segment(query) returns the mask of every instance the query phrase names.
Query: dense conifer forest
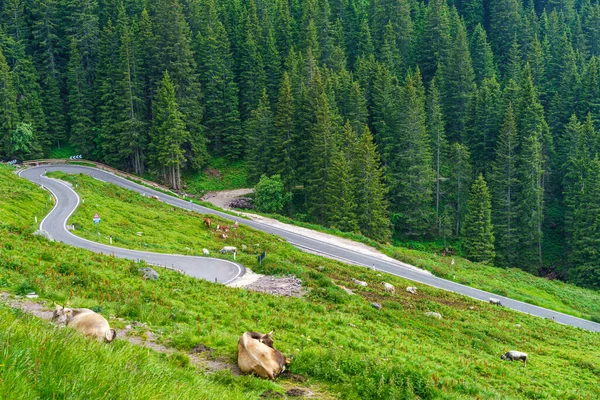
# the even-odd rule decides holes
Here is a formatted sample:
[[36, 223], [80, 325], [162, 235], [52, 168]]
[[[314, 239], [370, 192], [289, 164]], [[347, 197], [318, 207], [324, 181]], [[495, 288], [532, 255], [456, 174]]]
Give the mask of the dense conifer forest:
[[288, 213], [301, 212], [307, 220], [384, 241], [394, 236], [405, 240], [462, 239], [464, 253], [474, 260], [563, 278], [587, 286], [600, 288], [600, 6], [595, 0], [223, 0], [0, 0], [0, 158], [39, 158], [66, 144], [85, 156], [139, 174], [152, 175], [180, 190], [182, 174], [201, 170], [213, 156], [246, 161], [250, 186], [263, 176], [279, 175], [287, 191], [295, 191]]

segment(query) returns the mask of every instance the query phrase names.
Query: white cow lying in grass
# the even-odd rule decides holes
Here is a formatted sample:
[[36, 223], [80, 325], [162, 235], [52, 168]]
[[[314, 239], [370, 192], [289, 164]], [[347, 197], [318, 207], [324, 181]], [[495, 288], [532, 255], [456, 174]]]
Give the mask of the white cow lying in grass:
[[116, 337], [116, 331], [110, 328], [108, 321], [101, 315], [89, 309], [81, 308], [74, 309], [62, 307], [56, 304], [56, 308], [53, 314], [52, 321], [60, 325], [65, 325], [73, 328], [79, 331], [89, 337], [95, 338], [101, 341], [112, 342]]
[[525, 353], [518, 351], [516, 351], [512, 350], [514, 351], [509, 351], [501, 356], [502, 361], [503, 360], [507, 360], [514, 361], [514, 360], [523, 361], [524, 365], [525, 366], [526, 366], [528, 355]]

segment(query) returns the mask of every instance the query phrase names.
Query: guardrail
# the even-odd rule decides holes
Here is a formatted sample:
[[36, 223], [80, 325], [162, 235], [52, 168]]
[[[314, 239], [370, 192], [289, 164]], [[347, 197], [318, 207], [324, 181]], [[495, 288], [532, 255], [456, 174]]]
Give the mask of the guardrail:
[[153, 188], [168, 192], [175, 196], [179, 195], [167, 187], [151, 181], [146, 180], [136, 175], [124, 172], [99, 162], [82, 159], [77, 160], [61, 159], [39, 159], [37, 160], [29, 160], [21, 162], [25, 166], [34, 166], [58, 164], [67, 164], [80, 165], [84, 163], [93, 165], [96, 168], [100, 169], [121, 177], [139, 182], [146, 186], [149, 186]]

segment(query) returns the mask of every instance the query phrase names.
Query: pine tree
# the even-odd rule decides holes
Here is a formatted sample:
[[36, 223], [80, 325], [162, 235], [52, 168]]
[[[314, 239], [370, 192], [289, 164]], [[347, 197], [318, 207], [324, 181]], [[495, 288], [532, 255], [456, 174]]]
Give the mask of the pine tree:
[[426, 127], [425, 96], [418, 68], [416, 73], [408, 75], [403, 91], [401, 122], [399, 126], [397, 145], [395, 149], [395, 156], [389, 172], [393, 183], [391, 189], [392, 209], [396, 231], [408, 236], [424, 236], [434, 224], [432, 212], [432, 207], [434, 180], [430, 142]]
[[2, 109], [2, 113], [0, 113], [0, 138], [1, 142], [0, 153], [3, 158], [10, 158], [12, 152], [11, 143], [13, 132], [16, 128], [19, 121], [16, 99], [16, 93], [11, 75], [4, 55], [0, 47], [0, 109]]
[[427, 101], [427, 127], [431, 142], [431, 147], [433, 151], [433, 164], [435, 176], [435, 186], [434, 191], [436, 210], [436, 218], [438, 229], [438, 234], [441, 234], [441, 214], [443, 207], [442, 197], [443, 193], [442, 183], [445, 179], [445, 168], [447, 164], [446, 156], [447, 152], [447, 142], [445, 137], [444, 122], [439, 99], [439, 93], [434, 79], [431, 84], [429, 90], [429, 95]]
[[155, 167], [160, 171], [163, 178], [172, 189], [179, 190], [181, 187], [181, 170], [185, 163], [185, 156], [184, 147], [186, 143], [190, 141], [190, 134], [186, 129], [182, 114], [179, 109], [176, 99], [176, 94], [174, 84], [170, 77], [169, 73], [165, 71], [164, 77], [160, 84], [154, 103], [154, 118], [151, 131], [150, 158]]
[[388, 204], [386, 198], [387, 190], [383, 180], [383, 172], [381, 168], [377, 151], [373, 142], [373, 138], [368, 128], [367, 126], [359, 139], [353, 163], [353, 169], [356, 182], [356, 198], [358, 222], [360, 231], [362, 234], [375, 240], [382, 242], [389, 240], [390, 236], [390, 222], [388, 212]]
[[266, 77], [263, 60], [256, 38], [253, 34], [253, 28], [249, 18], [245, 23], [245, 36], [240, 51], [240, 68], [239, 77], [241, 118], [243, 122], [249, 118], [251, 111], [257, 107], [262, 95], [263, 90], [266, 86]]
[[418, 49], [417, 57], [419, 67], [422, 71], [424, 81], [429, 82], [433, 77], [439, 65], [445, 61], [449, 54], [451, 47], [452, 40], [449, 23], [449, 12], [446, 0], [433, 0], [428, 3], [424, 24], [417, 49]]
[[442, 105], [446, 119], [446, 128], [448, 140], [452, 142], [459, 140], [465, 128], [468, 112], [468, 104], [475, 89], [473, 68], [468, 46], [466, 29], [461, 23], [458, 28], [458, 31], [448, 58], [442, 65], [442, 77], [440, 94], [442, 101]]
[[273, 140], [273, 116], [269, 104], [268, 95], [266, 89], [263, 89], [263, 94], [259, 103], [256, 109], [252, 111], [247, 123], [246, 131], [248, 135], [249, 148], [248, 155], [248, 181], [252, 184], [256, 183], [263, 174], [272, 175], [271, 163], [269, 161], [270, 154], [269, 148]]
[[498, 65], [503, 66], [507, 65], [508, 54], [513, 40], [518, 34], [520, 23], [519, 0], [496, 0], [491, 2], [490, 21], [490, 38], [494, 52]]
[[314, 221], [318, 223], [325, 223], [327, 219], [327, 206], [326, 199], [322, 196], [322, 191], [329, 179], [332, 155], [335, 149], [335, 144], [337, 136], [337, 127], [334, 122], [335, 118], [332, 112], [325, 88], [325, 83], [319, 69], [316, 69], [311, 85], [309, 94], [310, 108], [314, 116], [314, 120], [309, 129], [310, 135], [310, 142], [308, 162], [308, 185], [306, 189], [308, 200], [309, 214]]
[[467, 123], [468, 129], [464, 130], [467, 136], [463, 137], [463, 142], [467, 144], [471, 152], [473, 166], [477, 172], [481, 172], [485, 174], [489, 171], [489, 165], [494, 156], [495, 146], [502, 119], [502, 111], [501, 107], [502, 97], [500, 85], [494, 77], [483, 80], [471, 105], [471, 114]]
[[496, 238], [496, 264], [499, 266], [516, 267], [519, 259], [519, 239], [517, 228], [519, 223], [517, 211], [518, 210], [517, 199], [519, 188], [517, 161], [518, 135], [513, 107], [510, 103], [506, 110], [504, 121], [496, 148], [496, 155], [492, 165], [491, 184], [493, 210], [492, 214]]
[[[458, 143], [454, 143], [450, 148], [448, 158], [448, 179], [446, 187], [446, 204], [444, 208], [444, 212], [452, 225], [455, 236], [459, 236], [462, 228], [465, 211], [467, 208], [468, 195], [473, 173], [470, 161], [470, 153], [467, 146]], [[441, 228], [444, 229], [443, 222]]]
[[143, 81], [139, 67], [140, 61], [133, 40], [133, 31], [126, 25], [127, 19], [125, 15], [121, 14], [119, 24], [120, 37], [119, 60], [115, 70], [117, 74], [115, 95], [116, 119], [115, 130], [120, 133], [118, 142], [120, 147], [118, 152], [121, 158], [121, 165], [139, 175], [143, 175], [145, 168], [145, 150], [147, 146], [147, 127], [144, 120], [145, 110], [145, 104], [143, 96]]
[[274, 119], [274, 130], [273, 134], [274, 138], [269, 154], [274, 174], [280, 175], [285, 187], [287, 191], [290, 191], [296, 176], [295, 166], [296, 166], [294, 154], [295, 153], [294, 100], [289, 75], [284, 72]]
[[[185, 145], [186, 165], [192, 169], [197, 169], [205, 163], [208, 157], [206, 150], [206, 141], [203, 130], [202, 121], [204, 111], [202, 105], [202, 94], [194, 54], [191, 48], [191, 31], [185, 19], [181, 5], [178, 0], [158, 0], [154, 7], [154, 14], [152, 20], [152, 32], [155, 42], [156, 56], [154, 70], [154, 78], [156, 82], [160, 80], [164, 71], [168, 70], [175, 89], [177, 103], [180, 109], [186, 130], [190, 135], [190, 139]], [[236, 151], [244, 147], [239, 145], [230, 157], [241, 156]]]
[[471, 187], [468, 204], [468, 209], [462, 230], [463, 241], [463, 245], [467, 258], [475, 262], [487, 263], [491, 263], [495, 257], [494, 244], [494, 231], [491, 219], [491, 200], [488, 188], [482, 174], [480, 174]]
[[90, 157], [95, 154], [96, 146], [95, 142], [96, 134], [92, 120], [91, 93], [85, 77], [85, 73], [78, 47], [74, 40], [71, 44], [71, 52], [69, 61], [67, 74], [68, 104], [69, 108], [68, 117], [69, 121], [70, 141], [75, 148], [85, 157]]
[[475, 28], [471, 37], [470, 44], [470, 52], [472, 59], [472, 63], [475, 76], [475, 81], [478, 85], [482, 82], [484, 78], [492, 78], [497, 76], [493, 53], [490, 45], [487, 40], [487, 35], [485, 30], [481, 24], [478, 24]]
[[341, 150], [336, 150], [332, 155], [330, 172], [324, 190], [324, 194], [327, 200], [327, 222], [330, 227], [338, 229], [345, 232], [358, 232], [358, 227], [356, 209], [357, 207], [355, 199], [355, 183], [351, 173], [351, 168], [350, 161], [346, 158]]
[[207, 128], [208, 137], [213, 154], [221, 154], [226, 153], [231, 155], [238, 156], [242, 153], [244, 142], [242, 134], [238, 103], [239, 90], [233, 73], [234, 63], [229, 41], [224, 27], [219, 18], [212, 2], [207, 2], [202, 30], [197, 37], [197, 54], [205, 104], [205, 116], [204, 123]]

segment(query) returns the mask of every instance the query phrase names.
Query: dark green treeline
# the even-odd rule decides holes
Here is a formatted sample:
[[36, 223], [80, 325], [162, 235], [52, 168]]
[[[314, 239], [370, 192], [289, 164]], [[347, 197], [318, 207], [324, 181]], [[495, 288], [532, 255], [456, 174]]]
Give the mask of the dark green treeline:
[[[407, 240], [462, 238], [489, 224], [479, 240], [467, 237], [465, 250], [499, 266], [516, 266], [535, 273], [552, 273], [588, 286], [600, 287], [600, 136], [600, 3], [596, 0], [165, 0], [0, 0], [0, 158], [41, 158], [54, 148], [69, 145], [85, 156], [135, 173], [153, 175], [179, 190], [183, 173], [202, 169], [212, 155], [247, 160], [251, 185], [263, 175], [280, 175], [286, 189], [295, 191], [297, 199], [287, 212], [304, 214], [308, 220], [386, 241], [392, 234]], [[476, 217], [472, 207], [486, 208], [489, 196], [490, 218]]]

